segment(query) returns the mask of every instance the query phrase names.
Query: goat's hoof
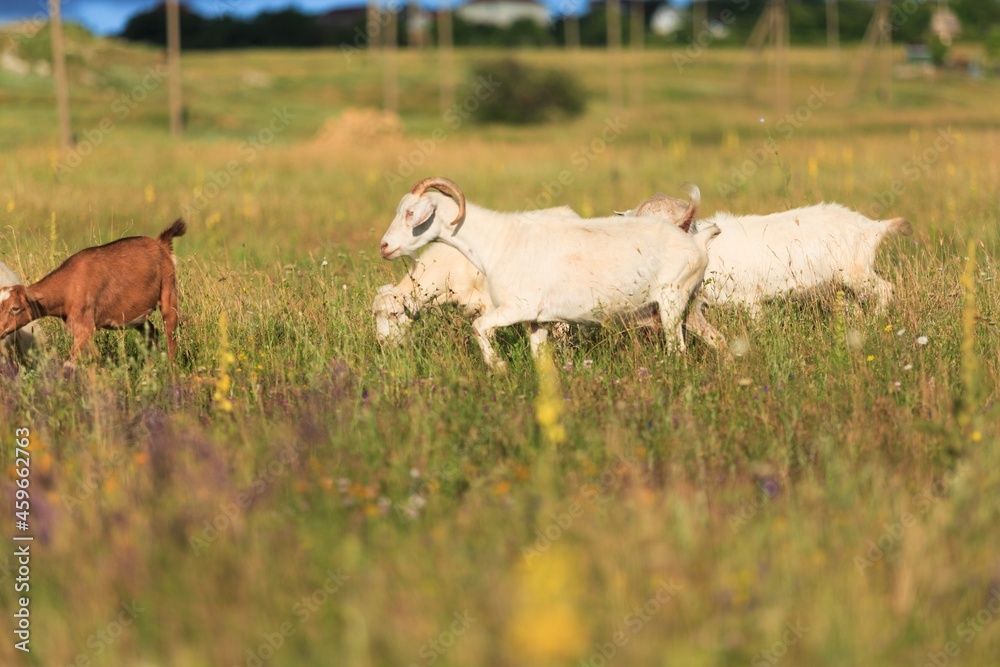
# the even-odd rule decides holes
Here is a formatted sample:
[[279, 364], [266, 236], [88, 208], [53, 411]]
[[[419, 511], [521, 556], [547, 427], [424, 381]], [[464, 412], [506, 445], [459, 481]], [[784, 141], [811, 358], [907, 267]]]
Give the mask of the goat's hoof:
[[507, 373], [508, 367], [506, 362], [502, 360], [499, 360], [490, 365], [491, 372], [497, 375], [502, 375]]

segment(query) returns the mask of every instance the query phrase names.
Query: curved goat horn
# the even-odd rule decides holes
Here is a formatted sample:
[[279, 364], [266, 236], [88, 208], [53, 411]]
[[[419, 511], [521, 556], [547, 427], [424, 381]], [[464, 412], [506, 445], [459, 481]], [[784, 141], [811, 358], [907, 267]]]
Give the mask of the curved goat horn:
[[683, 186], [688, 193], [691, 199], [688, 207], [684, 214], [682, 219], [678, 226], [685, 232], [689, 231], [691, 225], [694, 220], [701, 202], [701, 196], [700, 189], [692, 183], [685, 183]]
[[454, 221], [450, 222], [453, 225], [457, 224], [464, 219], [466, 212], [466, 200], [464, 194], [459, 186], [452, 180], [442, 177], [429, 177], [416, 182], [411, 188], [410, 193], [419, 197], [425, 193], [429, 188], [434, 188], [440, 191], [454, 199], [458, 206], [458, 213]]

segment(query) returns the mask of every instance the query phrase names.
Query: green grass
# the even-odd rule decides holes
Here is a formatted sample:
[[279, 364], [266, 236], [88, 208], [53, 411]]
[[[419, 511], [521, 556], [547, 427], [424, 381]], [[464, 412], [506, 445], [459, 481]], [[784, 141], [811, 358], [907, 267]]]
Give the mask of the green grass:
[[[62, 665], [392, 665], [598, 665], [607, 653], [617, 665], [810, 665], [925, 664], [951, 648], [950, 664], [992, 664], [1000, 647], [996, 612], [1000, 461], [995, 408], [999, 365], [997, 87], [948, 73], [932, 81], [897, 81], [892, 105], [834, 98], [787, 138], [779, 131], [761, 71], [755, 97], [726, 92], [739, 53], [712, 49], [681, 74], [666, 50], [645, 54], [645, 106], [621, 111], [624, 131], [593, 159], [574, 160], [614, 116], [604, 101], [607, 68], [604, 53], [519, 52], [527, 61], [574, 70], [593, 94], [587, 115], [576, 121], [538, 128], [450, 127], [439, 113], [434, 52], [400, 55], [404, 136], [316, 142], [316, 131], [347, 108], [379, 103], [379, 61], [347, 62], [334, 51], [189, 54], [184, 62], [190, 133], [182, 142], [166, 137], [165, 88], [157, 88], [76, 168], [57, 178], [50, 80], [0, 74], [0, 258], [31, 282], [79, 248], [131, 234], [156, 235], [233, 159], [241, 171], [207, 206], [189, 216], [190, 233], [177, 241], [182, 318], [178, 364], [146, 353], [136, 333], [99, 333], [99, 359], [64, 371], [70, 340], [59, 322], [46, 321], [51, 350], [30, 369], [0, 373], [3, 515], [13, 525], [14, 428], [31, 428], [33, 553], [31, 576], [32, 654], [15, 652], [9, 631], [0, 649], [3, 664]], [[703, 192], [703, 211], [769, 212], [827, 199], [868, 213], [896, 180], [903, 191], [884, 213], [908, 217], [916, 234], [885, 241], [876, 265], [896, 286], [897, 301], [883, 314], [834, 299], [768, 306], [758, 322], [733, 309], [709, 313], [729, 339], [746, 339], [748, 354], [729, 361], [695, 342], [684, 357], [669, 356], [656, 334], [618, 329], [582, 332], [553, 352], [566, 442], [548, 443], [535, 420], [538, 377], [521, 330], [502, 331], [499, 348], [511, 365], [506, 376], [486, 372], [466, 320], [450, 309], [427, 312], [400, 349], [379, 349], [369, 309], [376, 287], [401, 277], [404, 266], [380, 260], [375, 247], [406, 187], [422, 175], [456, 177], [472, 201], [513, 210], [538, 200], [565, 169], [574, 182], [550, 202], [598, 215], [693, 181]], [[72, 63], [74, 128], [85, 137], [160, 56], [152, 51], [103, 43]], [[819, 84], [843, 91], [847, 77], [817, 50], [795, 50], [792, 110]], [[963, 372], [962, 277], [969, 239], [979, 243], [974, 285], [979, 312]], [[286, 105], [295, 120], [247, 162], [240, 144]], [[0, 555], [0, 607], [8, 620], [15, 609], [13, 541]], [[440, 126], [447, 135], [398, 186], [387, 177]], [[907, 166], [949, 128], [957, 139], [915, 178]], [[755, 167], [741, 188], [722, 188], [747, 159]], [[230, 378], [231, 412], [213, 397], [224, 373]], [[496, 52], [462, 52], [463, 71]]]

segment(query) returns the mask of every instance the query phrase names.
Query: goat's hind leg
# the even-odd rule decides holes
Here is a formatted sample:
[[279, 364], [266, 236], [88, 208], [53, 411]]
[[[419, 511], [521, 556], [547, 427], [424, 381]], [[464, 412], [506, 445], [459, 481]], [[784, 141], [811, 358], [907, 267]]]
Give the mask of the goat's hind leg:
[[170, 274], [163, 282], [159, 305], [163, 319], [167, 341], [168, 355], [170, 361], [175, 361], [177, 345], [176, 330], [178, 319], [178, 299], [174, 274]]
[[874, 302], [876, 313], [883, 313], [893, 298], [894, 286], [873, 272], [871, 272], [864, 276], [853, 279], [847, 281], [848, 286], [856, 293], [862, 302]]
[[478, 343], [482, 352], [485, 363], [491, 368], [502, 371], [506, 369], [506, 362], [498, 358], [492, 343], [493, 333], [497, 328], [514, 324], [525, 321], [523, 314], [515, 310], [501, 307], [490, 311], [473, 321], [472, 326]]
[[845, 271], [842, 277], [844, 285], [851, 290], [862, 304], [874, 304], [875, 313], [882, 313], [893, 299], [894, 286], [875, 272], [872, 266], [873, 257], [863, 255], [856, 258], [855, 263]]
[[142, 322], [130, 326], [142, 335], [148, 349], [154, 349], [159, 339], [159, 332], [151, 320], [147, 318]]

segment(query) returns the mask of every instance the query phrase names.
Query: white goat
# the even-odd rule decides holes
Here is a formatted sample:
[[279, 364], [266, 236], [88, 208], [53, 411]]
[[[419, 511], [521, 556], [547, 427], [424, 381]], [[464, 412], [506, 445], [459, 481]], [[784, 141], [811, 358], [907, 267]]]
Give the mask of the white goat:
[[[720, 229], [719, 237], [709, 246], [705, 281], [691, 312], [697, 312], [703, 302], [712, 305], [735, 303], [745, 306], [754, 318], [759, 312], [761, 302], [785, 296], [796, 296], [837, 285], [845, 285], [864, 299], [874, 296], [881, 310], [892, 300], [893, 286], [873, 272], [873, 263], [878, 246], [887, 233], [910, 235], [913, 229], [903, 217], [880, 221], [872, 220], [841, 205], [823, 203], [775, 214], [736, 216], [730, 213], [719, 213], [703, 221], [695, 221], [690, 228], [695, 233], [703, 224]], [[648, 209], [653, 197], [625, 215]]]
[[[434, 240], [456, 247], [486, 277], [493, 308], [473, 321], [473, 328], [487, 365], [502, 368], [490, 340], [496, 328], [523, 322], [530, 323], [532, 352], [536, 352], [549, 333], [542, 324], [553, 322], [598, 323], [621, 314], [635, 313], [655, 303], [669, 345], [685, 350], [681, 322], [687, 304], [702, 279], [707, 262], [706, 245], [719, 232], [705, 224], [698, 233], [688, 234], [670, 224], [652, 224], [658, 219], [638, 218], [631, 222], [613, 218], [574, 221], [561, 216], [500, 213], [469, 204], [457, 183], [441, 177], [420, 180], [400, 201], [395, 216], [381, 242], [381, 255], [388, 260], [412, 253]], [[443, 191], [445, 195], [427, 192], [431, 187]]]
[[[380, 287], [372, 305], [372, 311], [375, 317], [377, 340], [383, 344], [395, 344], [401, 341], [414, 316], [427, 306], [457, 305], [468, 318], [476, 317], [493, 308], [485, 278], [481, 272], [455, 248], [441, 243], [435, 243], [426, 247], [416, 258], [413, 266], [397, 285], [387, 284]], [[579, 220], [579, 215], [570, 207], [563, 206], [526, 212], [525, 216], [558, 215]]]
[[[33, 322], [4, 337], [0, 343], [3, 353], [16, 357], [17, 353], [27, 354], [40, 347], [44, 344], [45, 338], [44, 332], [38, 322]], [[0, 288], [23, 284], [19, 277], [4, 263], [0, 261]]]

